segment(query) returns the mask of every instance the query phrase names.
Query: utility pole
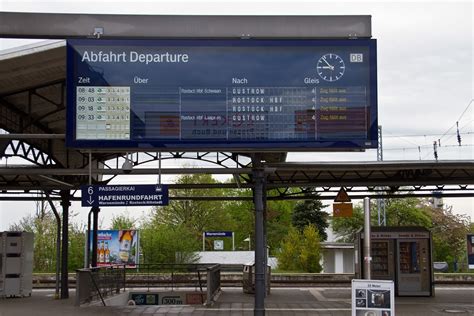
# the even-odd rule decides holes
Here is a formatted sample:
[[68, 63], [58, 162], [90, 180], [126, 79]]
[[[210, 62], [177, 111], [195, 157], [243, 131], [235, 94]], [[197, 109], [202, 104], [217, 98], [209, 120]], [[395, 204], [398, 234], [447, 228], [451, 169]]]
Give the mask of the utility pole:
[[[386, 226], [386, 220], [385, 203], [384, 199], [378, 198], [377, 200], [378, 224], [380, 226]], [[378, 126], [378, 138], [377, 157], [377, 161], [383, 161], [383, 153], [382, 132], [382, 126]], [[380, 190], [383, 187], [379, 187]]]

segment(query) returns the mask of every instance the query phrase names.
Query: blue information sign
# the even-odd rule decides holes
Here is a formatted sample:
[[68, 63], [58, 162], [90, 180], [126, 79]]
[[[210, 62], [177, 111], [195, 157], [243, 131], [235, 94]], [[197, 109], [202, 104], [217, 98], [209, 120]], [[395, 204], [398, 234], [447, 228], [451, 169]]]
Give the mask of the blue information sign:
[[85, 185], [81, 187], [81, 199], [83, 208], [84, 207], [124, 206], [161, 206], [168, 205], [168, 189], [167, 185]]
[[205, 237], [232, 237], [233, 232], [229, 231], [215, 231], [211, 232], [205, 232]]
[[183, 149], [192, 150], [291, 151], [377, 148], [377, 100], [376, 41], [367, 39], [349, 40], [92, 40], [69, 40], [67, 45], [68, 71], [67, 145], [80, 148]]

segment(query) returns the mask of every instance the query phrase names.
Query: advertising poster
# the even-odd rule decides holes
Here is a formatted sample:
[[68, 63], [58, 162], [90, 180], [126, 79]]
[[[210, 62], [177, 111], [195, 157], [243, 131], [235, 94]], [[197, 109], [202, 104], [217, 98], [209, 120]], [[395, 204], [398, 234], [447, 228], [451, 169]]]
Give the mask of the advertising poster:
[[395, 316], [394, 309], [395, 304], [394, 295], [394, 286], [393, 281], [369, 280], [352, 280], [352, 316]]
[[467, 250], [468, 264], [468, 268], [470, 269], [474, 269], [474, 234], [468, 234], [467, 237]]
[[[125, 264], [130, 268], [134, 268], [139, 262], [139, 255], [138, 251], [139, 247], [139, 235], [137, 230], [99, 230], [97, 236], [97, 267], [118, 264]], [[92, 249], [92, 230], [90, 233], [91, 251]]]

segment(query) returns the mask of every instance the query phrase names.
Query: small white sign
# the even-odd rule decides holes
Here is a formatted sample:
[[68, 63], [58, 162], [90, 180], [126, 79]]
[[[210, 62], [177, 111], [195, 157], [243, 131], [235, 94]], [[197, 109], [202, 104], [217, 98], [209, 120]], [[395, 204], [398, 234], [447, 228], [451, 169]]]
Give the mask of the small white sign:
[[363, 61], [363, 54], [361, 53], [351, 53], [350, 56], [350, 62], [353, 63], [362, 63]]
[[224, 250], [224, 244], [223, 240], [214, 240], [214, 250]]
[[352, 280], [352, 316], [394, 316], [395, 312], [394, 285], [393, 281], [379, 280]]

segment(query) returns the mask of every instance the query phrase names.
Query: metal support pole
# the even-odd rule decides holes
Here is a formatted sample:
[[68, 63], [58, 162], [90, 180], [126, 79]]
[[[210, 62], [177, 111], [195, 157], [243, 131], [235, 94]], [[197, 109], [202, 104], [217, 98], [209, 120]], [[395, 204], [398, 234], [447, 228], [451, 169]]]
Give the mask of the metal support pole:
[[363, 248], [364, 258], [364, 279], [371, 280], [371, 251], [370, 247], [371, 243], [371, 239], [370, 206], [370, 200], [367, 196], [364, 200], [364, 244]]
[[202, 250], [204, 253], [205, 249], [205, 232], [203, 232], [202, 235]]
[[[386, 224], [385, 203], [383, 199], [379, 198], [377, 200], [378, 223], [379, 226], [386, 226]], [[383, 149], [382, 126], [378, 126], [378, 138], [377, 157], [377, 161], [383, 161]], [[383, 187], [379, 187], [379, 189], [383, 189]]]
[[90, 150], [89, 152], [89, 157], [88, 161], [89, 167], [88, 165], [89, 169], [89, 186], [92, 185], [92, 154]]
[[232, 250], [235, 251], [235, 234], [236, 233], [232, 232]]
[[260, 158], [253, 157], [252, 161], [253, 167], [253, 177], [254, 187], [253, 191], [255, 208], [255, 296], [254, 315], [265, 315], [265, 309], [264, 305], [265, 297], [265, 255], [264, 232], [264, 207], [263, 194], [264, 172], [263, 168], [261, 168], [261, 163]]
[[264, 249], [264, 279], [265, 289], [264, 293], [266, 298], [268, 292], [267, 290], [267, 286], [269, 283], [267, 270], [268, 268], [268, 258], [267, 227], [267, 197], [266, 184], [264, 180], [263, 185], [262, 195], [263, 203], [263, 227]]
[[158, 161], [159, 162], [158, 169], [159, 169], [158, 172], [159, 170], [158, 177], [158, 184], [162, 185], [161, 184], [161, 169], [162, 171], [161, 164], [161, 152], [159, 152], [159, 156]]
[[62, 226], [62, 243], [61, 266], [61, 299], [65, 299], [69, 298], [68, 279], [68, 247], [69, 241], [68, 230], [69, 226], [68, 224], [69, 214], [70, 198], [70, 194], [69, 190], [61, 190], [61, 205], [63, 209]]
[[91, 240], [90, 235], [91, 229], [91, 225], [92, 207], [88, 214], [87, 230], [86, 241], [86, 247], [85, 264], [84, 268], [88, 268], [90, 267], [91, 257]]
[[90, 210], [93, 214], [93, 222], [92, 251], [92, 255], [91, 266], [93, 267], [97, 267], [97, 241], [98, 221], [98, 213], [100, 212], [100, 208], [96, 207], [94, 207]]
[[61, 268], [60, 264], [61, 260], [61, 219], [59, 214], [50, 196], [49, 192], [45, 192], [45, 194], [48, 200], [50, 206], [55, 216], [57, 225], [56, 244], [56, 277], [55, 294], [55, 298], [58, 299], [60, 295], [60, 272]]

